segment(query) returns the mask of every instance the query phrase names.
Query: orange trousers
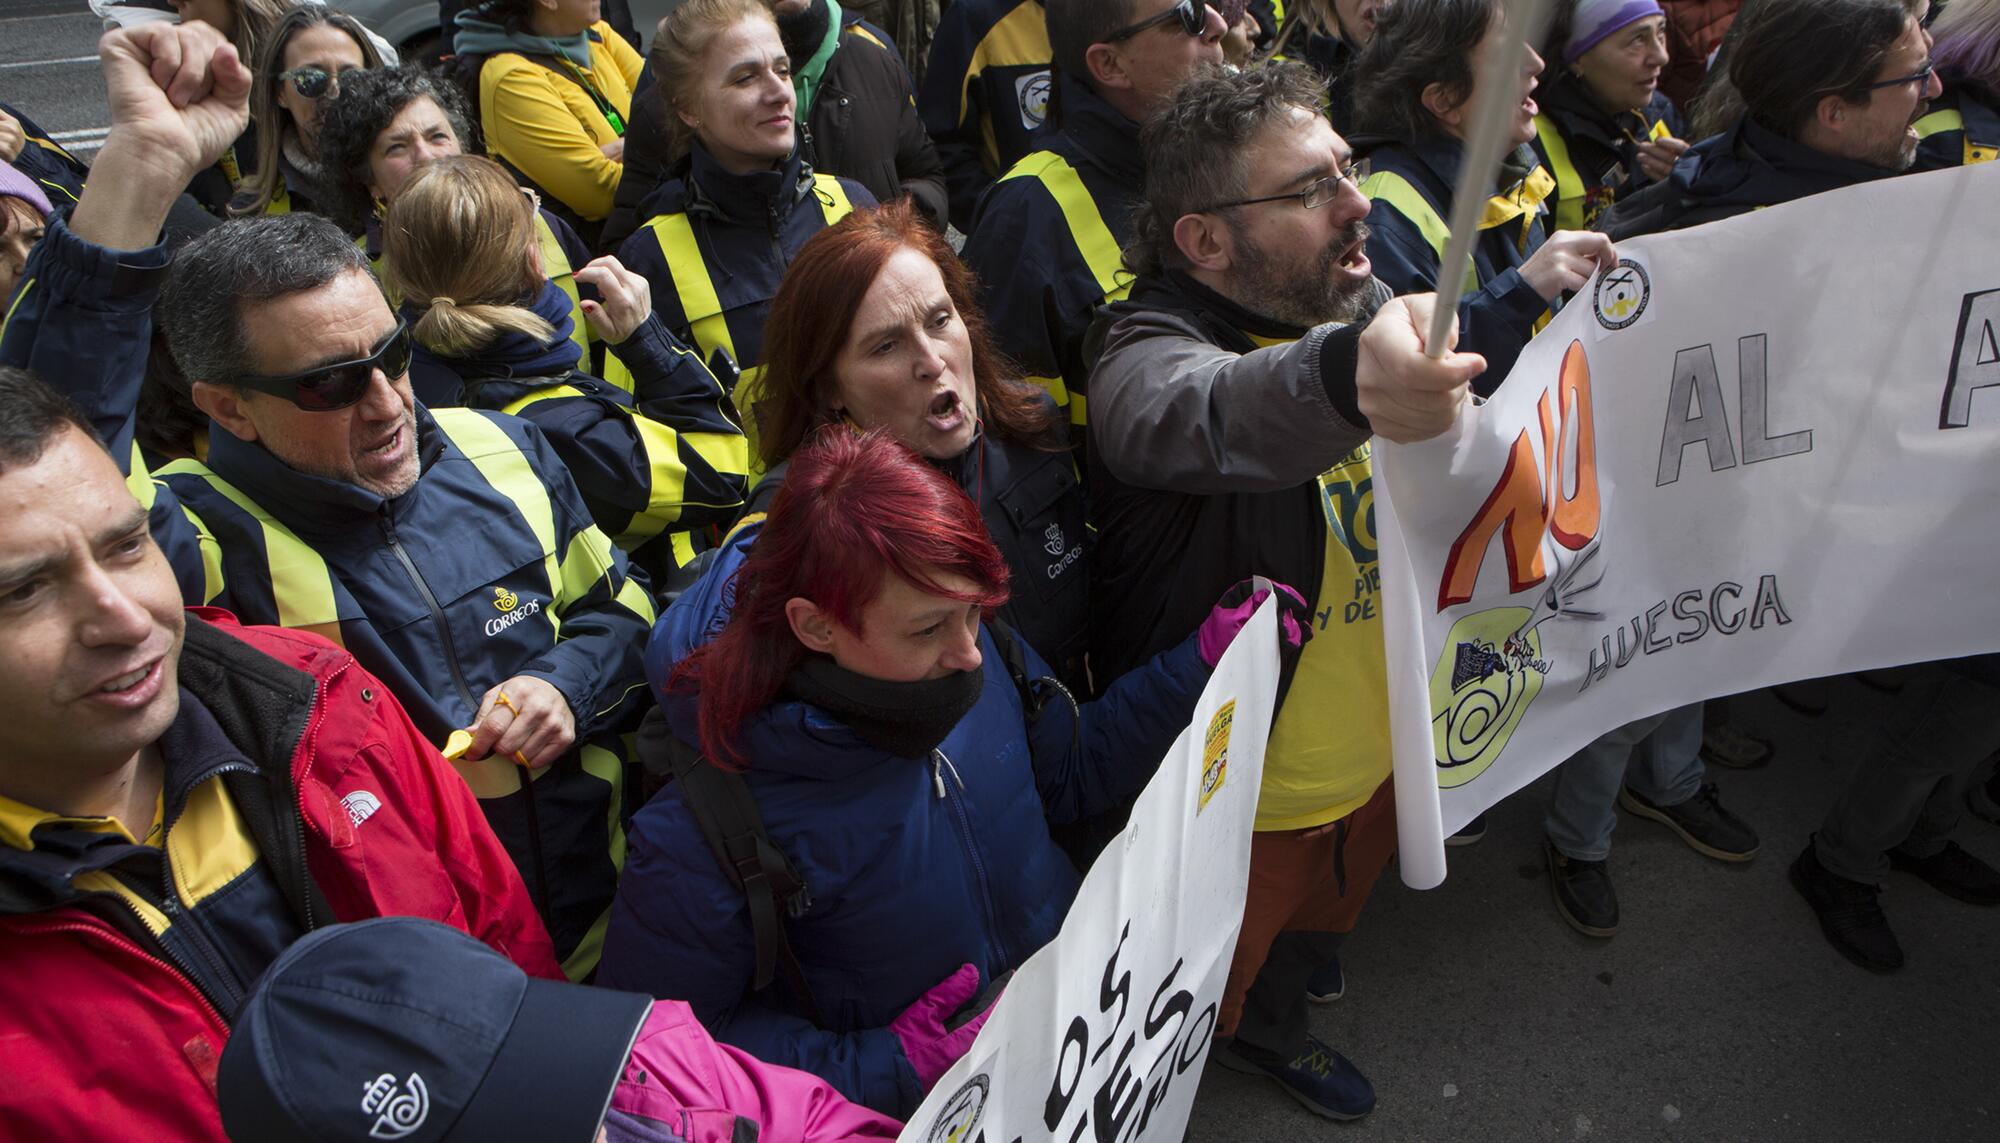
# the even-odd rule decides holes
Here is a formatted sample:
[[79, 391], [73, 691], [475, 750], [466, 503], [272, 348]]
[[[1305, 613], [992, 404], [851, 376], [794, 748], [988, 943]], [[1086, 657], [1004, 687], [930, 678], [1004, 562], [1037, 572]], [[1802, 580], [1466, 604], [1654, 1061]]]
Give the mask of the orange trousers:
[[1264, 965], [1273, 941], [1283, 931], [1349, 932], [1396, 849], [1397, 835], [1393, 780], [1385, 780], [1366, 804], [1347, 816], [1344, 842], [1339, 829], [1322, 828], [1254, 833], [1242, 930], [1233, 956], [1218, 1019], [1218, 1035], [1233, 1035], [1242, 1016], [1245, 997]]

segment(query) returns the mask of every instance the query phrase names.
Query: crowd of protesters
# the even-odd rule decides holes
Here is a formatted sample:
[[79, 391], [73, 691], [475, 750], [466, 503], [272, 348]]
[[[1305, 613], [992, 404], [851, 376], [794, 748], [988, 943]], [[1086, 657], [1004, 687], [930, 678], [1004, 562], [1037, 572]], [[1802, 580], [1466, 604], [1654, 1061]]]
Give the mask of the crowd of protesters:
[[[1083, 876], [1179, 733], [1221, 653], [1267, 596], [1283, 613], [1280, 688], [1214, 1056], [1333, 1120], [1367, 1116], [1376, 1096], [1359, 1067], [1309, 1031], [1309, 1004], [1342, 994], [1339, 952], [1396, 849], [1381, 611], [1343, 605], [1378, 582], [1373, 535], [1334, 506], [1368, 501], [1373, 437], [1407, 443], [1443, 433], [1627, 237], [1687, 227], [1862, 182], [2000, 157], [2000, 0], [1563, 0], [1518, 74], [1496, 74], [1487, 49], [1511, 32], [1500, 0], [961, 0], [680, 0], [638, 46], [622, 3], [482, 0], [440, 6], [446, 58], [402, 59], [354, 18], [313, 0], [109, 0], [101, 56], [113, 126], [89, 165], [36, 126], [28, 98], [0, 113], [0, 686], [13, 720], [0, 761], [0, 1119], [9, 1138], [887, 1140], [971, 1043], [1012, 971], [1055, 935]], [[2000, 905], [2000, 874], [1950, 839], [1966, 809], [2000, 822], [2000, 669], [1978, 658], [1863, 678], [1896, 699], [1789, 876], [1837, 952], [1878, 973], [1905, 959], [1877, 897], [1891, 868], [1974, 905]], [[1615, 729], [1557, 768], [1546, 808], [1546, 865], [1556, 915], [1596, 939], [1619, 928], [1607, 857], [1621, 807], [1724, 863], [1757, 856], [1757, 830], [1725, 806], [1711, 770], [1765, 765], [1773, 747], [1694, 705]], [[1425, 351], [1476, 104], [1510, 106], [1449, 348]]]

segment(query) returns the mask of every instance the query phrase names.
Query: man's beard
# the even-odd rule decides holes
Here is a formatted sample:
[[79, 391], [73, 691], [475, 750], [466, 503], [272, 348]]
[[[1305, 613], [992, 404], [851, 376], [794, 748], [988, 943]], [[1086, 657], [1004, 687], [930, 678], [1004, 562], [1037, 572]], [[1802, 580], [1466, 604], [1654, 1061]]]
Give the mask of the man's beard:
[[[1892, 144], [1885, 145], [1880, 154], [1869, 157], [1870, 164], [1897, 173], [1905, 172], [1913, 168], [1918, 151], [1916, 143], [1906, 134], [1899, 132]], [[1911, 125], [1928, 112], [1929, 106], [1928, 100], [1919, 103]]]
[[1311, 260], [1281, 257], [1241, 238], [1235, 243], [1233, 272], [1235, 301], [1254, 314], [1285, 325], [1303, 329], [1331, 322], [1352, 322], [1361, 316], [1364, 303], [1373, 295], [1373, 277], [1350, 283], [1336, 273], [1343, 254], [1371, 234], [1366, 222], [1357, 220]]

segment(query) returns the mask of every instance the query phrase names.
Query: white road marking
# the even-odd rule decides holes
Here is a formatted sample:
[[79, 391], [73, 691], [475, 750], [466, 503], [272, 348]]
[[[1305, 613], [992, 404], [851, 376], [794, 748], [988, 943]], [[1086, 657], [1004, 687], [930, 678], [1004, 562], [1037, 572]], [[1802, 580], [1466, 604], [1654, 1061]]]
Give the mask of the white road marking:
[[0, 70], [63, 66], [98, 62], [99, 56], [91, 55], [19, 62], [0, 63]]

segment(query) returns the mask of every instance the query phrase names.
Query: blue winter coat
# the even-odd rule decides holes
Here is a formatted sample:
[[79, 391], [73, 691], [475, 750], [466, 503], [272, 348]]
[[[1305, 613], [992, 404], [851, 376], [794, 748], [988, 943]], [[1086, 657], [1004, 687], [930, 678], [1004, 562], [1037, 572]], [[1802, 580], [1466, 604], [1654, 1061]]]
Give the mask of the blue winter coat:
[[[749, 783], [773, 840], [801, 870], [812, 906], [787, 927], [823, 1024], [782, 1009], [775, 990], [751, 994], [754, 938], [743, 893], [726, 878], [675, 786], [668, 786], [636, 816], [597, 983], [686, 1000], [717, 1037], [765, 1060], [818, 1073], [852, 1100], [904, 1117], [918, 1105], [923, 1089], [888, 1025], [911, 1003], [966, 962], [976, 964], [985, 982], [1015, 968], [1056, 934], [1079, 884], [1079, 875], [1049, 837], [1048, 826], [1108, 809], [1139, 790], [1187, 722], [1209, 674], [1192, 637], [1120, 679], [1076, 715], [1058, 699], [1032, 727], [989, 632], [981, 630], [986, 685], [978, 703], [926, 762], [897, 757], [870, 745], [829, 713], [798, 701], [777, 701], [744, 724]], [[760, 527], [752, 523], [733, 536], [710, 571], [659, 620], [646, 656], [657, 694], [671, 667], [726, 621], [726, 585]], [[672, 731], [684, 741], [696, 741], [696, 697], [679, 692], [662, 699]], [[1048, 668], [1024, 643], [1031, 674]]]

